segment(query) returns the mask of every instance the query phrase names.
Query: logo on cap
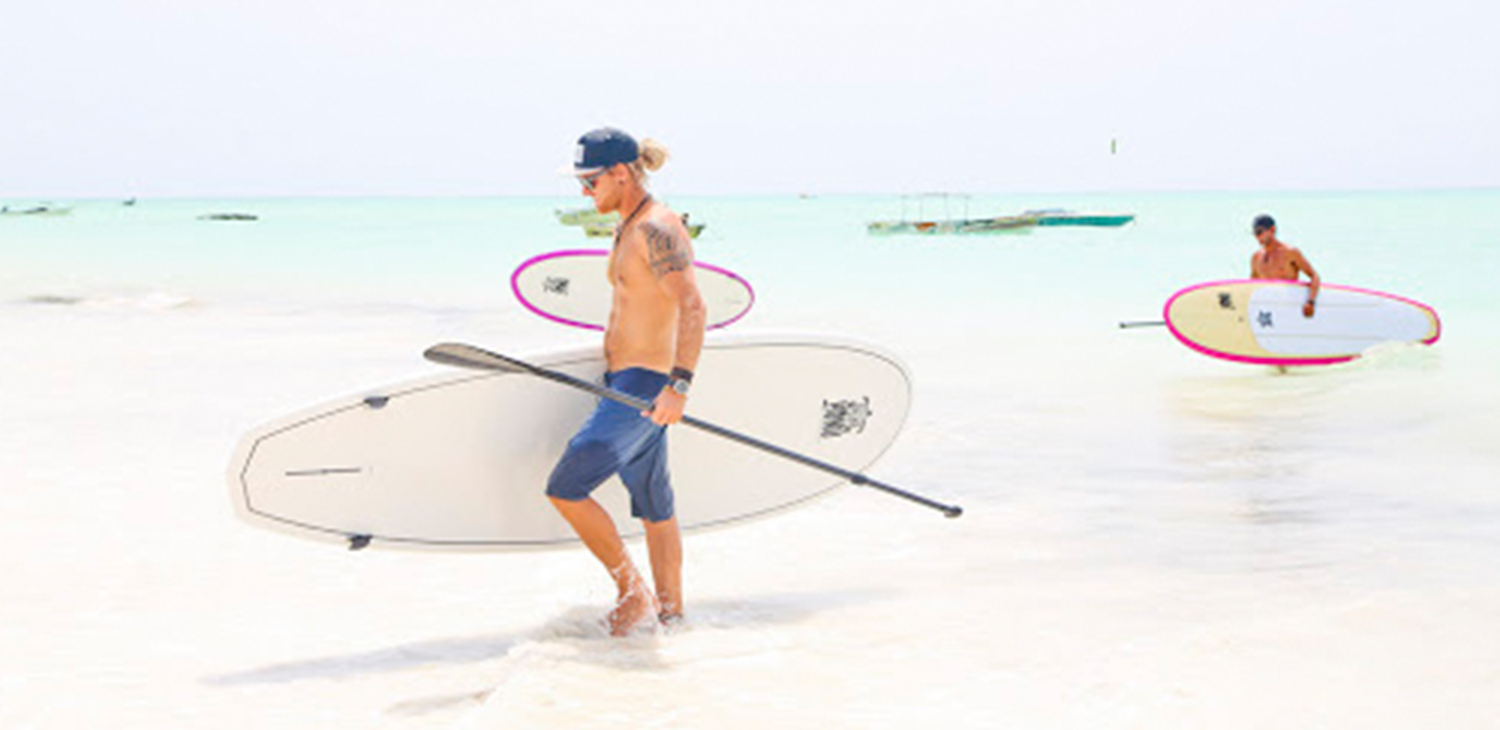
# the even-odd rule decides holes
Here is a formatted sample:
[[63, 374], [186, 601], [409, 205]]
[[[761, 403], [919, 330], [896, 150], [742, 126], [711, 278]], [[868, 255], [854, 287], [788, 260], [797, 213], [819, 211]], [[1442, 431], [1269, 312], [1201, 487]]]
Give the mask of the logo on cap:
[[623, 131], [613, 128], [605, 127], [588, 132], [578, 139], [573, 167], [574, 174], [581, 174], [622, 164], [632, 163], [639, 159], [639, 147], [635, 139]]

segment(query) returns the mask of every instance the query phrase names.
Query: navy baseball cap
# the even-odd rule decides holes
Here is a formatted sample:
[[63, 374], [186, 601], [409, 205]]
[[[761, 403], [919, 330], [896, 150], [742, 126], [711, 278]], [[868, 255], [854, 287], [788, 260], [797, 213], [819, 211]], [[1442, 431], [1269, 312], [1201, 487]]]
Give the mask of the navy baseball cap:
[[573, 163], [563, 169], [563, 173], [578, 176], [586, 175], [620, 164], [632, 163], [639, 159], [639, 147], [635, 139], [623, 131], [613, 128], [605, 127], [590, 131], [580, 137], [576, 145]]
[[1257, 234], [1265, 230], [1267, 230], [1276, 226], [1275, 220], [1269, 215], [1262, 214], [1258, 216], [1253, 220], [1252, 227], [1253, 231]]

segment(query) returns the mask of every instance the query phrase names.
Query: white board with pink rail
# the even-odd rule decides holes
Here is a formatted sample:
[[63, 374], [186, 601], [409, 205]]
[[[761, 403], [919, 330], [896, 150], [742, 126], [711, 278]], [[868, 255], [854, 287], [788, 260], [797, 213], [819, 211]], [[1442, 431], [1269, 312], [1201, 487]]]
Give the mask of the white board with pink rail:
[[1182, 289], [1169, 298], [1164, 308], [1164, 320], [1174, 336], [1189, 348], [1209, 356], [1237, 362], [1282, 366], [1324, 365], [1350, 361], [1376, 345], [1395, 342], [1431, 344], [1439, 339], [1442, 327], [1436, 310], [1426, 304], [1393, 294], [1347, 286], [1323, 284], [1312, 317], [1304, 316], [1303, 307], [1310, 291], [1306, 283], [1265, 280], [1230, 280], [1204, 283]]
[[[603, 330], [608, 322], [612, 303], [612, 289], [608, 277], [609, 250], [579, 249], [551, 252], [529, 259], [517, 268], [511, 279], [513, 293], [528, 310], [553, 322], [586, 329]], [[743, 318], [754, 304], [755, 296], [752, 286], [743, 278], [724, 268], [701, 262], [694, 262], [695, 278], [708, 313], [707, 330], [723, 328]]]

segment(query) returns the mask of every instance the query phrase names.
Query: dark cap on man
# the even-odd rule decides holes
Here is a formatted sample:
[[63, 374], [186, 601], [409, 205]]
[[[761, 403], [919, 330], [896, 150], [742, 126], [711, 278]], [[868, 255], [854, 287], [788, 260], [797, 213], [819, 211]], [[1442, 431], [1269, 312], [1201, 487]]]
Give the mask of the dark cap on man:
[[1256, 216], [1253, 222], [1252, 227], [1255, 234], [1259, 234], [1276, 226], [1275, 220], [1269, 215], [1264, 214]]
[[587, 132], [577, 141], [571, 175], [586, 175], [621, 164], [629, 164], [639, 159], [639, 146], [634, 138], [619, 129], [604, 127]]

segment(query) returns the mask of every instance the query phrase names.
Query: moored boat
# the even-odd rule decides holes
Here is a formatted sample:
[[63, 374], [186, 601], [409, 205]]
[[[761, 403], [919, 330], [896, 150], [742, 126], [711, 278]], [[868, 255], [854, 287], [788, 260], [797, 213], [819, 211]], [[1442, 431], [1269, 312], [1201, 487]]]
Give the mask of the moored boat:
[[[1037, 222], [1037, 217], [1031, 214], [994, 216], [974, 218], [968, 215], [968, 196], [943, 193], [932, 193], [918, 195], [902, 196], [902, 218], [895, 220], [877, 220], [867, 224], [867, 230], [870, 235], [939, 234], [983, 234], [1028, 232]], [[944, 218], [925, 218], [925, 208], [932, 202], [940, 203], [944, 212]], [[954, 198], [961, 201], [964, 215], [956, 217], [951, 215]], [[907, 217], [909, 206], [915, 206], [918, 214], [915, 218]]]
[[1106, 212], [1080, 212], [1062, 209], [1049, 209], [1043, 210], [1027, 211], [1027, 215], [1037, 216], [1037, 226], [1080, 226], [1103, 227], [1119, 227], [1131, 223], [1135, 218], [1134, 214]]
[[242, 222], [257, 221], [260, 217], [254, 214], [230, 212], [220, 212], [218, 213], [207, 213], [197, 216], [197, 220], [210, 221], [235, 221]]
[[[589, 238], [613, 237], [616, 230], [616, 223], [608, 221], [581, 224], [585, 234]], [[691, 238], [697, 239], [707, 225], [702, 223], [684, 223]]]
[[564, 210], [555, 210], [555, 214], [559, 222], [565, 225], [585, 226], [605, 223], [612, 224], [621, 218], [617, 212], [600, 213], [592, 207]]
[[27, 216], [60, 216], [72, 214], [72, 206], [60, 206], [50, 203], [40, 204], [17, 209], [12, 209], [9, 205], [0, 207], [0, 215]]

